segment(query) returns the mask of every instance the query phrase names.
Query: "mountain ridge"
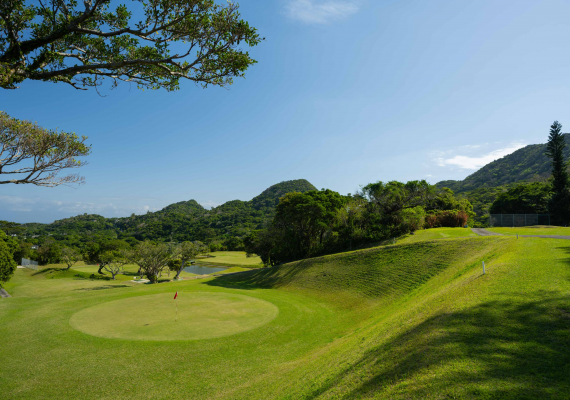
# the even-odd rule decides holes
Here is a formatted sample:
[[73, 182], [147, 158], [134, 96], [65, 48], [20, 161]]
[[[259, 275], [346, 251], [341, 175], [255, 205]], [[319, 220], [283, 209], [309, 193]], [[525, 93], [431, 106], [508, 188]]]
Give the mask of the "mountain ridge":
[[[449, 180], [441, 181], [435, 184], [439, 188], [446, 187], [465, 197], [472, 203], [474, 211], [477, 215], [475, 220], [478, 225], [484, 226], [488, 220], [488, 210], [498, 195], [519, 184], [527, 182], [545, 181], [550, 177], [552, 168], [550, 160], [545, 154], [547, 145], [545, 143], [528, 145], [484, 166], [463, 180]], [[566, 159], [570, 159], [570, 133], [563, 134], [567, 145], [563, 152]]]
[[249, 201], [231, 200], [211, 209], [207, 210], [194, 199], [173, 203], [157, 211], [139, 215], [133, 214], [129, 217], [108, 218], [95, 214], [84, 214], [58, 220], [48, 224], [31, 223], [22, 225], [26, 230], [28, 234], [34, 235], [38, 234], [59, 235], [64, 236], [71, 235], [101, 235], [113, 238], [125, 238], [131, 236], [139, 240], [160, 240], [168, 237], [178, 241], [189, 240], [208, 240], [212, 238], [227, 236], [243, 236], [253, 230], [262, 228], [271, 220], [280, 197], [289, 192], [299, 191], [318, 190], [311, 183], [304, 179], [284, 181], [271, 186]]
[[[436, 187], [446, 187], [452, 190], [456, 193], [461, 193], [484, 187], [495, 187], [520, 182], [544, 181], [550, 176], [552, 168], [550, 164], [550, 160], [546, 155], [546, 143], [528, 145], [486, 165], [467, 177], [463, 180], [447, 180], [436, 183]], [[570, 133], [565, 133], [564, 135], [567, 145], [564, 151], [564, 156], [568, 159], [570, 156]]]

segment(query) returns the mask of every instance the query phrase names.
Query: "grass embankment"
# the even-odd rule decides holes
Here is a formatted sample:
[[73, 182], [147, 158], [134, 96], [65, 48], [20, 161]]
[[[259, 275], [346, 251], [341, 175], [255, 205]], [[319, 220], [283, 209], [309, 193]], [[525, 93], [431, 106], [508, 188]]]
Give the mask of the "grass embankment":
[[[570, 390], [570, 354], [569, 241], [557, 240], [480, 237], [404, 244], [322, 257], [276, 267], [216, 278], [154, 285], [97, 282], [75, 278], [49, 279], [26, 270], [18, 270], [10, 286], [12, 298], [0, 300], [0, 334], [4, 344], [0, 357], [3, 372], [0, 376], [0, 389], [5, 398], [158, 398], [231, 399], [402, 398], [566, 398]], [[96, 337], [73, 329], [69, 321], [92, 307], [111, 307], [110, 301], [136, 301], [136, 297], [177, 292], [183, 294], [218, 293], [248, 296], [274, 304], [280, 310], [275, 319], [250, 331], [224, 337], [189, 341], [134, 341]], [[480, 263], [484, 258], [488, 273], [482, 277]]]
[[[299, 393], [310, 393], [309, 398], [388, 398], [392, 399], [459, 398], [500, 398], [523, 399], [552, 398], [565, 399], [570, 391], [570, 382], [567, 378], [570, 368], [570, 307], [568, 271], [570, 267], [568, 241], [560, 240], [498, 238], [490, 239], [498, 245], [487, 255], [487, 275], [481, 275], [479, 262], [470, 269], [452, 265], [418, 289], [415, 296], [404, 297], [377, 311], [377, 315], [368, 320], [368, 325], [331, 345], [325, 356], [312, 360], [312, 366], [327, 365], [326, 372], [303, 377], [293, 368], [287, 378], [304, 380], [305, 386]], [[304, 360], [303, 368], [311, 368]], [[445, 244], [453, 241], [438, 241]]]
[[537, 226], [535, 227], [519, 227], [509, 228], [504, 227], [486, 228], [489, 231], [507, 235], [555, 235], [570, 236], [570, 228], [566, 227], [558, 227], [554, 226], [550, 227], [546, 226]]
[[429, 240], [438, 239], [452, 238], [465, 237], [474, 237], [479, 236], [474, 233], [468, 228], [431, 228], [433, 229], [428, 229], [416, 231], [413, 235], [409, 234], [397, 240], [397, 243], [411, 243]]

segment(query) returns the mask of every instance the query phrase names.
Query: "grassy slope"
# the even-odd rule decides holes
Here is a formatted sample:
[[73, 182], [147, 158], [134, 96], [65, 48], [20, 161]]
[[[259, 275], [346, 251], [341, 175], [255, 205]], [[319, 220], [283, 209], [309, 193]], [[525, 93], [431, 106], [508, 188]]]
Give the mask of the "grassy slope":
[[[0, 375], [0, 391], [11, 398], [63, 397], [76, 398], [191, 398], [451, 398], [564, 398], [570, 389], [567, 378], [570, 364], [570, 318], [568, 241], [483, 237], [397, 245], [317, 258], [278, 267], [208, 280], [141, 286], [117, 285], [110, 291], [99, 282], [67, 278], [50, 280], [20, 269], [9, 288], [14, 297], [0, 302], [0, 333], [5, 345], [0, 355], [4, 373]], [[253, 331], [222, 338], [190, 342], [134, 342], [96, 338], [71, 329], [68, 318], [83, 308], [111, 300], [176, 290], [235, 292], [270, 301], [281, 309], [277, 319]], [[487, 274], [481, 277], [480, 260], [487, 260]]]
[[493, 228], [485, 228], [492, 232], [500, 233], [506, 235], [559, 235], [570, 236], [570, 228], [558, 227], [552, 227], [539, 226], [535, 227], [523, 227], [507, 228], [503, 227]]
[[452, 238], [463, 237], [473, 237], [478, 236], [469, 229], [467, 228], [435, 228], [431, 229], [428, 229], [417, 231], [412, 235], [407, 235], [396, 242], [401, 243], [410, 243], [429, 240], [436, 239]]
[[566, 378], [570, 372], [570, 317], [568, 242], [563, 240], [523, 239], [502, 239], [487, 262], [487, 274], [482, 276], [478, 265], [474, 268], [450, 267], [419, 289], [416, 296], [405, 297], [380, 310], [365, 328], [341, 339], [331, 346], [323, 357], [302, 361], [303, 367], [327, 365], [326, 373], [319, 372], [309, 378], [301, 376], [293, 367], [287, 379], [303, 381], [299, 390], [307, 398], [386, 398], [394, 399], [461, 398], [504, 398], [521, 399], [554, 398], [565, 399], [570, 391], [570, 381]]

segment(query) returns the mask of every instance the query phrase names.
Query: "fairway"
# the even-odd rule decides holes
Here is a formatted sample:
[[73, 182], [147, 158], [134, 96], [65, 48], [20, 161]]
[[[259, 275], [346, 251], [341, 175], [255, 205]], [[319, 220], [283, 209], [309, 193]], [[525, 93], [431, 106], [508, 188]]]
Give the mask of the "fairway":
[[487, 231], [498, 233], [505, 235], [553, 235], [570, 236], [570, 228], [565, 227], [549, 226], [537, 226], [535, 227], [498, 227], [486, 228]]
[[[171, 292], [145, 296], [138, 296], [103, 303], [80, 311], [72, 316], [70, 323], [75, 329], [94, 336], [112, 338], [161, 341], [170, 340], [195, 340], [226, 336], [257, 328], [273, 320], [278, 315], [278, 308], [269, 302], [243, 295], [226, 293], [193, 292], [187, 293], [181, 291], [175, 301]], [[176, 301], [178, 305], [177, 320], [176, 319]]]
[[[204, 258], [203, 260], [209, 263], [215, 264], [230, 265], [238, 265], [257, 266], [261, 266], [262, 264], [260, 257], [258, 256], [247, 257], [246, 252], [242, 251], [218, 251], [208, 254], [213, 257]], [[201, 259], [198, 259], [198, 264]]]

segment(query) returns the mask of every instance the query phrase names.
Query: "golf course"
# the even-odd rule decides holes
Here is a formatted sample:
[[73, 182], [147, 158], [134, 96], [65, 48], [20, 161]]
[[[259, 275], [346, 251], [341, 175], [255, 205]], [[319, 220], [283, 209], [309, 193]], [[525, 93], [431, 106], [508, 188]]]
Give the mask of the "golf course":
[[329, 255], [245, 272], [149, 285], [89, 278], [81, 269], [19, 269], [5, 287], [12, 297], [0, 300], [0, 334], [2, 338], [0, 386], [3, 398], [118, 399], [311, 399], [330, 398], [429, 399], [459, 398], [566, 399], [570, 390], [570, 244], [569, 240], [504, 236], [481, 237], [464, 228], [442, 228], [420, 231], [391, 245]]
[[570, 139], [565, 52], [570, 1], [509, 1], [219, 0], [83, 0], [0, 0], [0, 233], [0, 400], [570, 400]]

